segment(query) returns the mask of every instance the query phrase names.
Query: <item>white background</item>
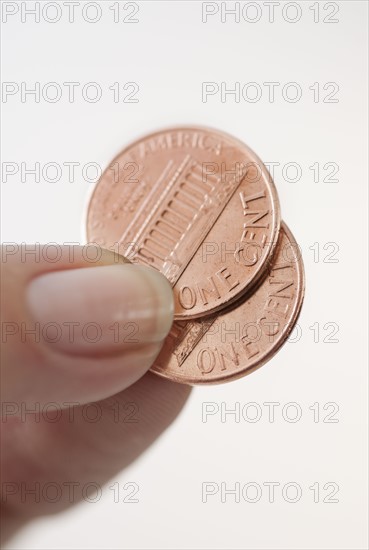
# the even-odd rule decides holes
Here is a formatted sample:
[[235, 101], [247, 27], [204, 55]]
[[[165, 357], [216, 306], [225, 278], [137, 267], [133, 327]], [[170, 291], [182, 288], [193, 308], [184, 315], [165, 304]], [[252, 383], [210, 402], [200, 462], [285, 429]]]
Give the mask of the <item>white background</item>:
[[[60, 101], [53, 103], [15, 94], [2, 103], [3, 162], [34, 164], [80, 162], [74, 181], [70, 182], [66, 171], [56, 184], [27, 175], [23, 183], [19, 172], [2, 185], [2, 242], [84, 242], [82, 223], [88, 198], [94, 185], [83, 180], [81, 166], [94, 161], [104, 168], [123, 146], [146, 133], [171, 125], [206, 125], [228, 132], [248, 143], [265, 162], [279, 162], [274, 175], [280, 198], [282, 214], [302, 248], [306, 272], [306, 297], [299, 323], [302, 337], [295, 343], [287, 343], [272, 361], [250, 376], [226, 385], [195, 388], [179, 418], [138, 461], [109, 483], [133, 481], [140, 485], [139, 504], [114, 503], [112, 491], [105, 487], [100, 502], [79, 504], [58, 516], [41, 519], [26, 527], [8, 544], [8, 548], [25, 549], [78, 548], [145, 548], [352, 549], [367, 548], [366, 535], [366, 340], [366, 227], [367, 13], [367, 2], [320, 2], [319, 15], [311, 9], [313, 2], [298, 2], [302, 18], [292, 24], [296, 11], [283, 12], [283, 2], [276, 6], [273, 23], [265, 2], [258, 3], [260, 20], [254, 23], [228, 16], [222, 24], [221, 11], [202, 22], [202, 2], [140, 2], [136, 23], [114, 23], [113, 2], [100, 2], [103, 16], [95, 25], [82, 18], [83, 1], [77, 6], [73, 23], [68, 22], [68, 12], [61, 1], [62, 16], [59, 22], [35, 21], [31, 15], [21, 22], [21, 10], [2, 25], [3, 81], [20, 83], [81, 82], [74, 103], [69, 103], [66, 88]], [[288, 503], [277, 490], [275, 503], [269, 502], [266, 488], [258, 503], [235, 502], [232, 495], [222, 504], [219, 493], [202, 503], [202, 483], [207, 481], [229, 485], [267, 482], [298, 483], [303, 493], [298, 503]], [[203, 402], [225, 403], [227, 407], [255, 401], [263, 410], [262, 418], [256, 424], [228, 415], [223, 424], [217, 414], [202, 422]], [[256, 103], [228, 96], [223, 103], [219, 93], [202, 102], [202, 83], [206, 81], [231, 86], [253, 82], [260, 84], [263, 96]], [[138, 103], [114, 103], [110, 87], [114, 82], [139, 84]], [[88, 82], [97, 82], [102, 88], [102, 100], [92, 104], [82, 98], [80, 90]], [[297, 402], [302, 409], [302, 419], [294, 424], [285, 420], [280, 410], [288, 402]], [[282, 87], [292, 81], [302, 89], [302, 98], [293, 104], [282, 95]], [[322, 503], [326, 482], [339, 484], [338, 503]], [[285, 178], [281, 168], [291, 161], [301, 165], [300, 181], [292, 182], [293, 170]], [[337, 423], [322, 422], [329, 411], [322, 408], [328, 402], [338, 403]], [[329, 172], [323, 166], [330, 161], [338, 164], [337, 182], [323, 181]], [[331, 81], [340, 86], [332, 104], [323, 101], [331, 90], [322, 88]], [[268, 421], [267, 401], [280, 402], [274, 424]], [[330, 335], [325, 323], [337, 323], [336, 343], [322, 341]], [[279, 82], [274, 101], [270, 103], [265, 82]], [[323, 491], [318, 504], [310, 488], [317, 481]], [[315, 424], [310, 406], [318, 402], [321, 418]], [[335, 243], [340, 249], [327, 261], [333, 248], [324, 249], [325, 243]], [[319, 182], [314, 182], [313, 163], [320, 163]], [[320, 324], [319, 342], [314, 342], [313, 323]], [[319, 82], [318, 102], [309, 87]], [[121, 3], [120, 20], [132, 10]], [[255, 17], [255, 8], [251, 8], [246, 17]], [[336, 23], [324, 22], [324, 18], [338, 19]], [[51, 7], [46, 17], [55, 17]], [[313, 244], [320, 254], [314, 257]]]

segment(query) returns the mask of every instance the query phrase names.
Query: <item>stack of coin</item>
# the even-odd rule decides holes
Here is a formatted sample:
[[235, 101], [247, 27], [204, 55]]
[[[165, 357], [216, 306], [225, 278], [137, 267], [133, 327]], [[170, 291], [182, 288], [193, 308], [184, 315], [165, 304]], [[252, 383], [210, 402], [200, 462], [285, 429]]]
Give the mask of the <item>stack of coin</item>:
[[125, 148], [112, 162], [102, 175], [91, 197], [87, 220], [87, 236], [89, 241], [122, 253], [131, 261], [153, 267], [165, 275], [173, 287], [175, 303], [175, 321], [162, 349], [151, 370], [161, 376], [184, 384], [204, 384], [225, 382], [249, 374], [270, 359], [287, 339], [297, 320], [304, 296], [304, 269], [299, 248], [287, 226], [280, 219], [280, 206], [274, 182], [261, 160], [242, 142], [220, 131], [195, 127], [167, 129], [144, 137]]

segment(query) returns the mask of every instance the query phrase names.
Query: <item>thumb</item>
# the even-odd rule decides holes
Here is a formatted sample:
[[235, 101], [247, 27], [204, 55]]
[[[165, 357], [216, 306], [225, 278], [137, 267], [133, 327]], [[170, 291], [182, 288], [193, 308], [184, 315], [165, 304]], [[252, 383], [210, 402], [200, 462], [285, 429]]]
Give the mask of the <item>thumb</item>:
[[63, 407], [99, 400], [121, 391], [136, 381], [149, 369], [157, 355], [173, 321], [173, 302], [172, 289], [163, 275], [153, 269], [128, 263], [120, 256], [95, 246], [58, 246], [58, 259], [48, 260], [47, 245], [37, 245], [32, 256], [25, 245], [11, 248], [2, 246], [1, 280], [1, 296], [2, 338], [1, 355], [2, 397], [7, 403], [53, 403]]

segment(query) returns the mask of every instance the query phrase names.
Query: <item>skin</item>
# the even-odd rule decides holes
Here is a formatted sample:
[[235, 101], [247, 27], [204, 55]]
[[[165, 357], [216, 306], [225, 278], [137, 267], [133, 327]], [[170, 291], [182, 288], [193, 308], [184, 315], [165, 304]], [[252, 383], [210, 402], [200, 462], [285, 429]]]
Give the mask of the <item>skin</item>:
[[[45, 342], [36, 342], [31, 338], [21, 341], [19, 334], [1, 341], [1, 399], [6, 413], [1, 422], [1, 464], [2, 496], [1, 513], [3, 540], [7, 539], [18, 529], [34, 517], [59, 512], [82, 499], [81, 487], [92, 481], [101, 486], [141, 455], [176, 418], [189, 396], [190, 388], [157, 377], [148, 371], [160, 349], [165, 335], [161, 333], [161, 339], [157, 341], [143, 335], [138, 344], [129, 344], [119, 349], [106, 350], [96, 357], [61, 353]], [[22, 250], [20, 246], [17, 252], [7, 256], [1, 265], [1, 323], [9, 321], [17, 324], [34, 322], [27, 303], [27, 289], [31, 281], [45, 273], [80, 268], [96, 269], [117, 263], [117, 255], [104, 250], [100, 260], [92, 266], [83, 258], [82, 247], [74, 247], [74, 260], [72, 264], [68, 261], [68, 247], [64, 247], [61, 259], [55, 263], [37, 261], [31, 256], [22, 259]], [[55, 504], [42, 498], [36, 503], [34, 497], [21, 498], [20, 486], [33, 487], [36, 481], [43, 485], [52, 482], [61, 485], [72, 480], [75, 484], [72, 501], [67, 490]], [[21, 415], [22, 407], [42, 409], [49, 402], [55, 402], [60, 409], [57, 421], [49, 421], [56, 416], [54, 408], [49, 416], [33, 412]], [[100, 414], [97, 422], [86, 421], [84, 404], [97, 403]], [[118, 262], [125, 270], [126, 259], [119, 257]], [[127, 421], [131, 410], [137, 422]], [[79, 403], [71, 408], [70, 402]], [[130, 319], [136, 312], [130, 311]]]

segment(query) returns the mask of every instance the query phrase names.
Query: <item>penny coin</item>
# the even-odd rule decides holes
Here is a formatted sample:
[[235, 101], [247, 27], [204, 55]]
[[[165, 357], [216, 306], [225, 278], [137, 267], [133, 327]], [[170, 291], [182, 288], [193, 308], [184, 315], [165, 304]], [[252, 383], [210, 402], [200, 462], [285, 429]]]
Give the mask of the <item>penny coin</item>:
[[184, 322], [175, 322], [151, 371], [163, 377], [177, 382], [194, 385], [227, 382], [249, 374], [264, 364], [274, 355], [287, 339], [296, 322], [302, 305], [304, 294], [304, 270], [299, 248], [287, 226], [282, 223], [280, 234], [274, 258], [269, 267], [267, 275], [255, 291], [222, 312], [203, 319]]
[[87, 217], [87, 237], [89, 241], [117, 251], [132, 261], [151, 266], [164, 274], [172, 284], [175, 301], [175, 319], [181, 320], [197, 318], [214, 313], [236, 300], [262, 278], [268, 259], [275, 248], [280, 226], [280, 209], [276, 190], [270, 174], [259, 158], [242, 142], [220, 131], [195, 127], [167, 129], [147, 136], [131, 144], [116, 157], [102, 175], [91, 197]]

